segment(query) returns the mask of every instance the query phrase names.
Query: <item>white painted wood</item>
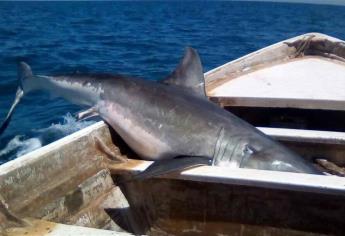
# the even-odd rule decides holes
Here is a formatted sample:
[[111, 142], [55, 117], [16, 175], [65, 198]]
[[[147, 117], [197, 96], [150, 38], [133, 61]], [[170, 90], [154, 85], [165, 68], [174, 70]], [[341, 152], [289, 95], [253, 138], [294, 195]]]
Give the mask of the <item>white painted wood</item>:
[[[298, 36], [272, 45], [249, 54], [209, 71], [205, 73], [207, 94], [215, 101], [225, 106], [271, 107], [315, 109], [340, 110], [345, 110], [344, 97], [345, 77], [344, 73], [345, 69], [345, 60], [342, 53], [344, 49], [344, 41], [338, 39], [327, 35], [316, 33], [309, 33], [304, 35]], [[309, 40], [313, 42], [318, 44], [317, 56], [304, 56], [303, 52], [304, 46], [309, 47]]]
[[328, 60], [316, 57], [306, 57], [304, 58], [292, 60], [286, 63], [272, 66], [255, 71], [238, 77], [227, 82], [211, 91], [209, 95], [236, 97], [257, 97], [280, 98], [303, 99], [338, 100], [345, 100], [345, 63], [336, 63], [332, 60]]
[[182, 172], [180, 176], [181, 179], [192, 180], [204, 182], [221, 183], [235, 185], [241, 185], [259, 187], [290, 190], [295, 191], [322, 193], [341, 195], [345, 195], [345, 178], [336, 176], [329, 176], [305, 174], [262, 170], [246, 169], [239, 168], [237, 169], [230, 169], [225, 167], [203, 166]]
[[[240, 185], [256, 187], [261, 187], [273, 189], [284, 189], [293, 191], [297, 191], [332, 194], [339, 195], [345, 195], [345, 178], [336, 176], [319, 175], [285, 172], [252, 169], [211, 166], [201, 166], [186, 170], [180, 173], [173, 174], [157, 177], [158, 178], [188, 180], [200, 182], [219, 183], [233, 185]], [[114, 165], [110, 166], [111, 172], [129, 172], [133, 174], [139, 173], [145, 170], [153, 162], [149, 161], [133, 160], [130, 163], [119, 166]]]
[[296, 129], [278, 128], [256, 127], [260, 130], [266, 134], [277, 139], [284, 141], [303, 142], [309, 143], [332, 144], [336, 144], [345, 145], [345, 132], [336, 132], [326, 131], [308, 130]]
[[56, 236], [62, 236], [62, 235], [66, 236], [70, 235], [71, 236], [87, 236], [91, 235], [108, 236], [128, 236], [133, 234], [117, 232], [108, 230], [104, 230], [91, 228], [76, 226], [60, 224], [56, 224], [58, 225], [49, 233], [43, 235]]
[[305, 57], [301, 59], [292, 60], [286, 63], [263, 68], [230, 80], [210, 91], [208, 96], [220, 97], [224, 97], [235, 100], [239, 97], [243, 101], [250, 99], [251, 103], [244, 104], [237, 102], [241, 105], [268, 107], [274, 106], [279, 107], [293, 107], [318, 108], [323, 107], [326, 102], [328, 106], [324, 107], [328, 109], [345, 110], [345, 63], [332, 60], [315, 57]]

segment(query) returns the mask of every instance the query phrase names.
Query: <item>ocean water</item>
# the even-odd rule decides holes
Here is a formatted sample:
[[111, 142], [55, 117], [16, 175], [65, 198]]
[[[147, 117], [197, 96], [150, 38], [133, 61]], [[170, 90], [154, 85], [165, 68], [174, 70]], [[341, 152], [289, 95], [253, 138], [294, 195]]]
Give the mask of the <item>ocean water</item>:
[[[47, 75], [74, 72], [98, 72], [119, 73], [138, 76], [144, 79], [159, 80], [172, 71], [178, 62], [186, 46], [192, 46], [198, 50], [206, 71], [253, 51], [276, 42], [308, 32], [319, 32], [345, 39], [345, 6], [336, 6], [257, 2], [92, 2], [0, 2], [0, 120], [4, 118], [13, 100], [17, 85], [16, 66], [17, 62], [23, 60], [30, 64], [35, 73]], [[72, 115], [82, 109], [59, 98], [50, 98], [48, 94], [36, 92], [25, 96], [17, 109], [8, 128], [0, 138], [0, 164], [40, 147], [91, 124], [96, 121], [77, 122]]]

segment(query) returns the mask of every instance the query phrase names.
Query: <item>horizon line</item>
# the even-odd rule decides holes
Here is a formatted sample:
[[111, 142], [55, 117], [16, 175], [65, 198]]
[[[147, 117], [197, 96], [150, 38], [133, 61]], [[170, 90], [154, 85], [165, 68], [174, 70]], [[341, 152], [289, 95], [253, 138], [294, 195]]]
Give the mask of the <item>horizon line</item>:
[[0, 0], [0, 2], [184, 2], [188, 1], [192, 2], [194, 1], [205, 2], [209, 1], [210, 2], [260, 2], [281, 3], [301, 4], [316, 5], [322, 5], [341, 6], [345, 6], [345, 2], [338, 2], [338, 0], [329, 0], [325, 2], [326, 1], [319, 0], [321, 1], [309, 0]]

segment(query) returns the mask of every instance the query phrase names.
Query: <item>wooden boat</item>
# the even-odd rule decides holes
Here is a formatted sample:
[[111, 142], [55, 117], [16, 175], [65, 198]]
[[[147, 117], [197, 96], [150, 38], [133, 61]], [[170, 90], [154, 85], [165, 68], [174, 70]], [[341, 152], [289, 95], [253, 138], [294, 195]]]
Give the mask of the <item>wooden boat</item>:
[[[0, 233], [8, 235], [128, 235], [132, 234], [165, 235], [345, 235], [345, 178], [336, 176], [324, 176], [246, 169], [231, 169], [222, 167], [204, 166], [148, 180], [126, 182], [120, 186], [116, 185], [118, 179], [144, 170], [151, 162], [139, 160], [115, 132], [101, 121], [71, 135], [0, 166]], [[212, 100], [254, 124], [268, 124], [262, 130], [296, 151], [306, 158], [324, 157], [340, 166], [345, 166], [345, 134], [340, 126], [335, 122], [331, 129], [310, 119], [310, 112], [320, 112], [340, 120], [344, 114], [345, 100], [342, 93], [345, 83], [345, 51], [345, 42], [320, 34], [307, 34], [279, 43], [246, 56], [206, 73], [207, 91]], [[119, 164], [109, 160], [109, 153], [128, 158], [127, 162]], [[322, 86], [326, 88], [323, 94], [309, 92], [315, 87]], [[333, 85], [326, 85], [324, 76], [329, 74]], [[97, 140], [102, 140], [107, 148], [101, 148]], [[309, 127], [320, 127], [319, 131], [306, 129]], [[300, 79], [309, 88], [301, 88]], [[19, 222], [9, 214], [25, 220]], [[274, 89], [282, 89], [278, 94]]]

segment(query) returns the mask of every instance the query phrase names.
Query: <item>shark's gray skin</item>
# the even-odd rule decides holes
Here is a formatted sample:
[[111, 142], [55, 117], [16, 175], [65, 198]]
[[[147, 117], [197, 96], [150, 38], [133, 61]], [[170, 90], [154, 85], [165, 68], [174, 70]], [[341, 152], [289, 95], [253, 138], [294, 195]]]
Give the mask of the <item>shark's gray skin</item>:
[[201, 63], [197, 52], [193, 49], [187, 48], [185, 55], [175, 71], [163, 81], [158, 82], [122, 76], [106, 75], [91, 75], [47, 76], [33, 75], [29, 66], [24, 63], [19, 63], [19, 74], [20, 86], [17, 93], [21, 96], [34, 90], [45, 90], [62, 97], [73, 103], [83, 106], [92, 107], [81, 117], [97, 114], [110, 125], [142, 159], [157, 161], [150, 172], [164, 173], [168, 171], [195, 165], [208, 163], [219, 166], [227, 166], [317, 174], [322, 174], [313, 165], [264, 134], [251, 125], [209, 101], [205, 94], [204, 78]]

